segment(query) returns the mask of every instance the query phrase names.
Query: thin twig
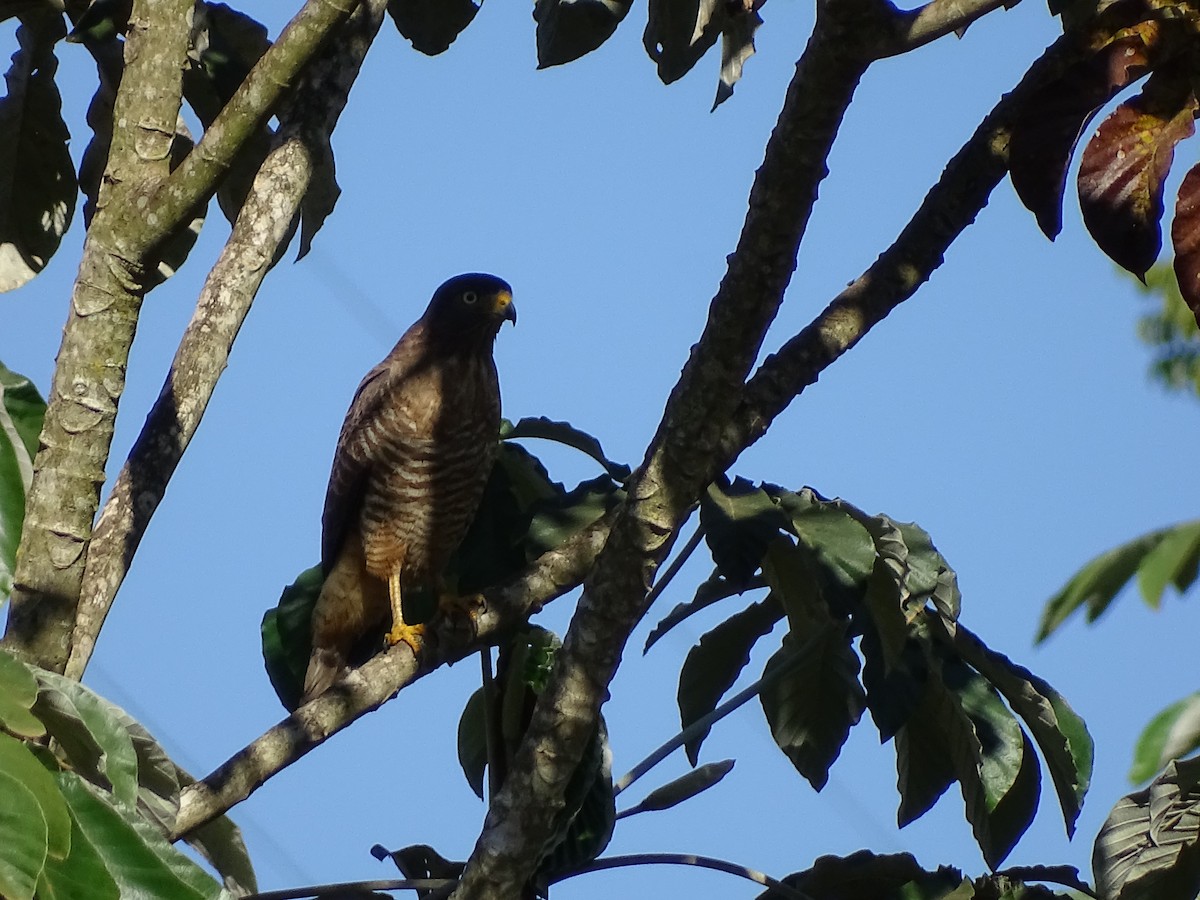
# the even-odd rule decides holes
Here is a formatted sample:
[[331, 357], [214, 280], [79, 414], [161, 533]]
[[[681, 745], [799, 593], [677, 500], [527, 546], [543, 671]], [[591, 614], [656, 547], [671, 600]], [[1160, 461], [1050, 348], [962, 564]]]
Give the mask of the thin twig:
[[738, 709], [747, 702], [794, 671], [800, 664], [819, 636], [809, 639], [795, 654], [791, 655], [775, 668], [701, 718], [691, 724], [655, 750], [614, 783], [614, 796], [618, 795], [669, 756], [675, 750], [684, 745], [694, 737], [703, 734], [716, 723]]
[[761, 872], [729, 861], [713, 857], [693, 854], [671, 853], [647, 853], [626, 855], [597, 859], [570, 873], [555, 879], [550, 883], [558, 883], [577, 876], [608, 869], [652, 865], [675, 865], [699, 867], [731, 874], [770, 888], [782, 897], [792, 900], [814, 900], [811, 896]]

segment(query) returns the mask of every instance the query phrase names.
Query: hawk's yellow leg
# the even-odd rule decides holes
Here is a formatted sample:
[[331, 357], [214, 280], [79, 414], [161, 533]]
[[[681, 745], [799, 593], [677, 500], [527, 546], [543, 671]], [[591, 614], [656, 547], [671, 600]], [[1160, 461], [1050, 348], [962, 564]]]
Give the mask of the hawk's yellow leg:
[[401, 599], [400, 574], [398, 569], [390, 575], [388, 582], [389, 594], [392, 616], [392, 626], [386, 637], [388, 644], [393, 645], [400, 642], [406, 643], [413, 651], [414, 655], [419, 655], [424, 631], [424, 625], [409, 625], [404, 621]]

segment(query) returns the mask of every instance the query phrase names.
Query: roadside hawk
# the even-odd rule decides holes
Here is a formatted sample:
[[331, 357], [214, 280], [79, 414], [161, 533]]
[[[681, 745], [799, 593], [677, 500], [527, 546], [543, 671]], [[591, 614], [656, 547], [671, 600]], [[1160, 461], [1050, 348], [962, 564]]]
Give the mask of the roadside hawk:
[[440, 591], [445, 567], [464, 536], [476, 513], [498, 446], [500, 395], [492, 349], [502, 322], [517, 320], [510, 285], [493, 275], [472, 273], [453, 277], [438, 288], [424, 313], [404, 334], [386, 358], [364, 377], [351, 403], [336, 446], [323, 514], [322, 565], [325, 579], [312, 616], [313, 647], [305, 678], [303, 704], [324, 692], [344, 670], [352, 647], [374, 631], [382, 632], [390, 614], [389, 644], [404, 641], [417, 650], [421, 627], [405, 623], [403, 596], [412, 589]]

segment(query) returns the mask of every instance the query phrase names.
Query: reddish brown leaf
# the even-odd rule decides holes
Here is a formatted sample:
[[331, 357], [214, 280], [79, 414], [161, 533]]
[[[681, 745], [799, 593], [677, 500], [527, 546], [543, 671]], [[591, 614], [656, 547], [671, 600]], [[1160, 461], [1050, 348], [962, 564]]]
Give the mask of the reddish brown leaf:
[[1155, 71], [1139, 95], [1120, 105], [1105, 121], [1083, 151], [1078, 178], [1078, 187], [1084, 223], [1099, 247], [1118, 264], [1141, 278], [1154, 262], [1161, 248], [1161, 221], [1163, 214], [1163, 181], [1173, 160], [1175, 144], [1193, 134], [1197, 103], [1185, 72], [1177, 66]]
[[1181, 294], [1195, 315], [1200, 326], [1200, 164], [1189, 171], [1180, 186], [1171, 235], [1175, 255], [1174, 268]]
[[1145, 33], [1128, 34], [1100, 48], [1095, 54], [1071, 67], [1058, 78], [1046, 84], [1032, 96], [1013, 125], [1009, 146], [1009, 167], [1014, 188], [1023, 204], [1034, 214], [1042, 231], [1053, 241], [1062, 227], [1062, 205], [1068, 167], [1076, 144], [1084, 128], [1102, 106], [1114, 97], [1119, 91], [1147, 70], [1156, 29]]

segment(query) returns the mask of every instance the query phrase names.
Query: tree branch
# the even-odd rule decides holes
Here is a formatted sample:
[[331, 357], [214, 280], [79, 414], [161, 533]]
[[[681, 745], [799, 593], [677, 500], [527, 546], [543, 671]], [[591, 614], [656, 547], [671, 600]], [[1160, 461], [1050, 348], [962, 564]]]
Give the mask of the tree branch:
[[738, 405], [746, 377], [782, 299], [838, 127], [880, 38], [892, 25], [894, 10], [882, 2], [840, 0], [819, 4], [816, 28], [801, 58], [751, 192], [746, 224], [710, 311], [707, 326], [668, 402], [663, 419], [642, 465], [629, 481], [629, 497], [596, 564], [510, 773], [494, 801], [455, 897], [459, 900], [516, 897], [533, 872], [563, 803], [564, 790], [579, 761], [630, 633], [641, 617], [652, 575], [669, 550], [675, 531], [704, 486], [731, 461], [720, 444], [721, 429]]
[[900, 12], [895, 31], [887, 45], [880, 50], [879, 58], [898, 55], [915, 49], [951, 33], [960, 32], [981, 17], [999, 8], [1012, 8], [1020, 0], [932, 0], [923, 6], [913, 10]]
[[326, 157], [329, 137], [346, 103], [348, 93], [382, 21], [387, 0], [365, 0], [339, 31], [339, 40], [310, 66], [282, 123], [275, 147], [265, 160], [221, 254], [207, 278], [162, 389], [112, 489], [92, 535], [65, 675], [81, 678], [111, 605], [151, 519], [183, 454], [197, 430], [241, 326], [265, 276], [292, 237], [301, 206], [316, 169]]
[[560, 547], [542, 555], [527, 572], [513, 582], [485, 592], [485, 607], [474, 619], [474, 634], [468, 637], [450, 628], [436, 628], [438, 653], [418, 663], [405, 643], [396, 645], [340, 679], [328, 692], [306, 704], [233, 756], [204, 779], [182, 789], [179, 814], [170, 838], [173, 842], [231, 808], [272, 777], [360, 717], [377, 708], [411, 682], [448, 663], [455, 662], [493, 643], [550, 602], [581, 584], [609, 533], [613, 516], [606, 516], [571, 538]]
[[133, 200], [150, 184], [168, 175], [169, 152], [180, 105], [182, 71], [187, 53], [191, 0], [136, 1], [131, 14], [124, 75], [115, 99], [114, 120], [124, 125], [116, 129], [94, 218], [86, 238], [52, 384], [27, 504], [5, 644], [33, 663], [61, 673], [66, 661], [87, 546], [98, 502], [135, 327], [145, 289], [138, 258], [121, 241], [121, 208], [137, 206]]

